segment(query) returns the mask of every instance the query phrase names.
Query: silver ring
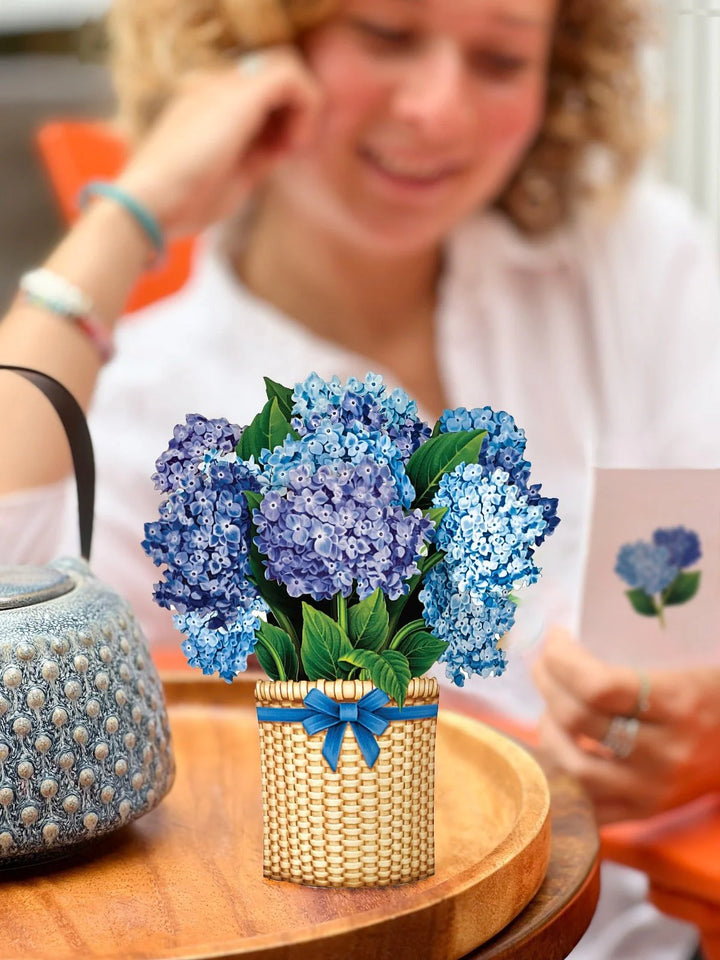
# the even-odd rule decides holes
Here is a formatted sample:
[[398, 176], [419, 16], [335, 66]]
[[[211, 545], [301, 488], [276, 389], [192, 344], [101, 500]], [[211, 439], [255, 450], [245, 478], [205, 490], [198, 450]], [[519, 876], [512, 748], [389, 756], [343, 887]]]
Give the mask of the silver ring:
[[627, 759], [631, 754], [634, 748], [640, 723], [636, 717], [629, 717], [617, 716], [612, 718], [607, 732], [600, 743], [613, 754], [615, 758], [622, 760]]
[[265, 58], [265, 55], [259, 51], [251, 51], [239, 57], [237, 61], [237, 68], [244, 74], [251, 76], [257, 75], [262, 70]]

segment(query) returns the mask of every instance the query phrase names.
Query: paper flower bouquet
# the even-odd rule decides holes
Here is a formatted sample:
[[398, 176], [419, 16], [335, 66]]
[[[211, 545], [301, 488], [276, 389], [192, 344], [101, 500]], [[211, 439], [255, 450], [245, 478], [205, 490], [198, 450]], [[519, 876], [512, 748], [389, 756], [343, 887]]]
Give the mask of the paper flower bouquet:
[[530, 485], [524, 435], [509, 414], [485, 409], [446, 411], [432, 430], [417, 417], [417, 405], [400, 389], [389, 391], [378, 375], [343, 382], [311, 375], [293, 391], [266, 378], [267, 403], [247, 428], [190, 414], [158, 461], [154, 481], [162, 496], [159, 519], [146, 525], [143, 547], [165, 574], [154, 590], [157, 603], [172, 610], [189, 663], [229, 681], [244, 669], [252, 652], [270, 680], [257, 683], [265, 821], [264, 874], [269, 877], [323, 885], [361, 886], [403, 882], [431, 875], [434, 869], [432, 789], [438, 682], [424, 675], [438, 660], [458, 686], [471, 675], [498, 676], [507, 663], [500, 641], [514, 623], [515, 589], [538, 580], [535, 550], [557, 525], [557, 500], [542, 496], [538, 485]]

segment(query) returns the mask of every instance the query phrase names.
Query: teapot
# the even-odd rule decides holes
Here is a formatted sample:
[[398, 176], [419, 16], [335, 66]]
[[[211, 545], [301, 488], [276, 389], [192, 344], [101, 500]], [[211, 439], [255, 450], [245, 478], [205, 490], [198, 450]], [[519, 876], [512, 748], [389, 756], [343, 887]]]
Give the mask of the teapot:
[[163, 688], [146, 640], [128, 604], [92, 574], [89, 564], [92, 535], [95, 475], [91, 440], [84, 414], [72, 395], [54, 378], [27, 368], [0, 365], [0, 370], [11, 371], [33, 382], [55, 406], [70, 442], [78, 492], [81, 558], [62, 558], [44, 566], [0, 566], [0, 869], [63, 856], [153, 810], [173, 784], [175, 768]]

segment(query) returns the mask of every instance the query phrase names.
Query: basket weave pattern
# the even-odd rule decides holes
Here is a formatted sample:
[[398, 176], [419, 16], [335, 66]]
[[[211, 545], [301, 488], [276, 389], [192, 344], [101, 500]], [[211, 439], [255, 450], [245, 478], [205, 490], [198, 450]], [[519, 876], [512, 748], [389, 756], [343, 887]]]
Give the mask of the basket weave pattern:
[[[402, 883], [426, 878], [434, 873], [434, 769], [436, 718], [393, 721], [378, 739], [380, 754], [372, 769], [367, 766], [350, 725], [345, 730], [337, 772], [333, 772], [322, 755], [325, 733], [308, 736], [301, 722], [259, 722], [264, 823], [263, 872], [266, 878], [320, 886], [366, 887]], [[254, 689], [258, 707], [302, 707], [304, 698], [313, 686], [337, 701], [357, 701], [374, 689], [369, 681], [320, 681], [312, 682], [259, 681]], [[406, 705], [438, 703], [437, 680], [425, 677], [411, 680]]]

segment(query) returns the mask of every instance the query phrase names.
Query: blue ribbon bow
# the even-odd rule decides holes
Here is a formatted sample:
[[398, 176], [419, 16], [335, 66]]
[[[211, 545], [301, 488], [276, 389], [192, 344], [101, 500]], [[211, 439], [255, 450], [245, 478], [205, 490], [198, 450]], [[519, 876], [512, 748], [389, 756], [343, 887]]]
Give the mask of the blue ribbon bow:
[[303, 700], [305, 708], [257, 707], [257, 713], [259, 722], [302, 722], [309, 737], [326, 730], [322, 753], [334, 773], [337, 769], [342, 742], [347, 725], [350, 725], [362, 754], [369, 768], [373, 767], [380, 753], [377, 738], [385, 732], [391, 720], [419, 719], [437, 716], [437, 704], [402, 707], [385, 707], [390, 699], [384, 692], [376, 688], [356, 702], [337, 702], [314, 687]]

